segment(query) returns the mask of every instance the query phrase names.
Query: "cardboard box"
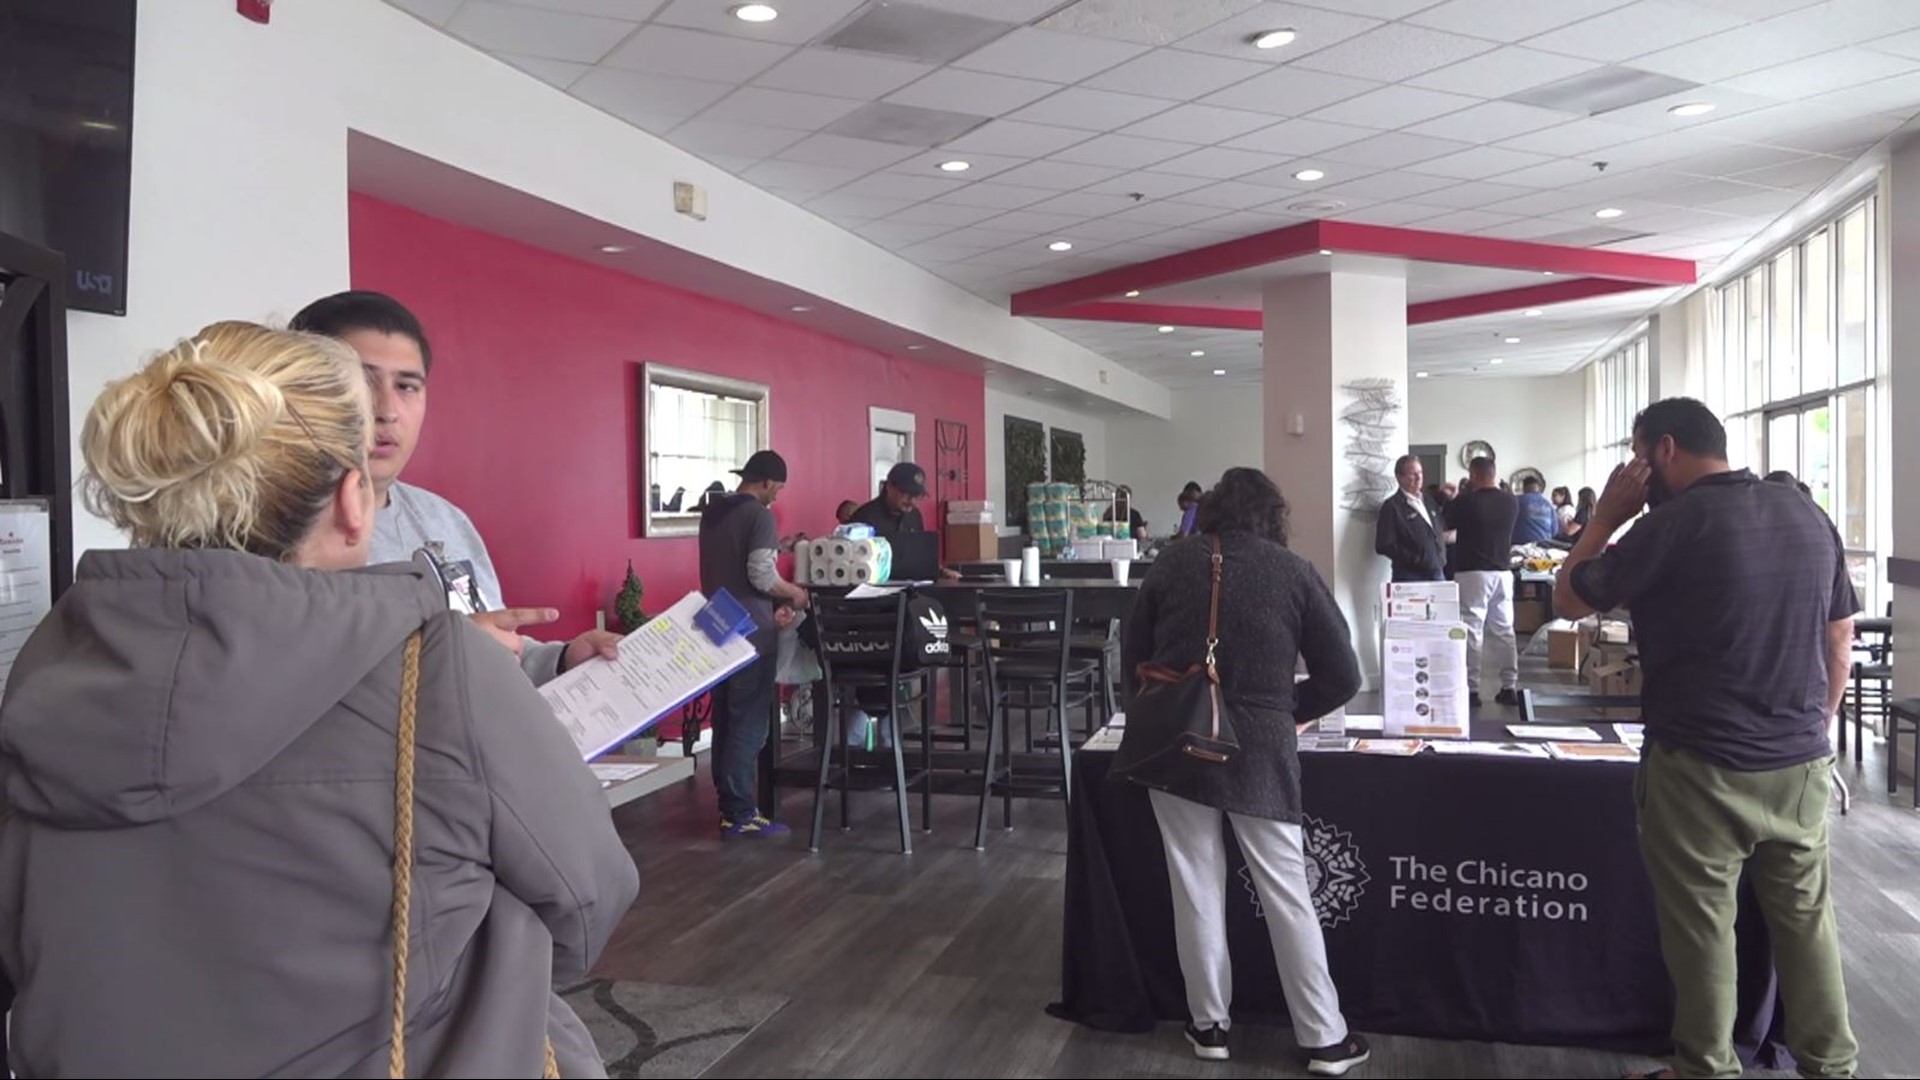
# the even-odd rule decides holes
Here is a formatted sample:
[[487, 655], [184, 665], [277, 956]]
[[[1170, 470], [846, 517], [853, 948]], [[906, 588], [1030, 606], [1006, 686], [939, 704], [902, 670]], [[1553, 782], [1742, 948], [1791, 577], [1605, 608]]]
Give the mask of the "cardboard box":
[[1547, 627], [1549, 669], [1577, 671], [1581, 668], [1582, 646], [1582, 637], [1579, 629], [1575, 624], [1562, 621]]
[[967, 512], [950, 510], [946, 518], [948, 526], [987, 525], [992, 525], [996, 523], [994, 514], [990, 512]]
[[989, 561], [999, 559], [999, 540], [996, 527], [990, 524], [950, 525], [945, 533], [946, 547], [945, 557], [948, 562]]
[[1550, 620], [1551, 612], [1550, 604], [1546, 601], [1535, 599], [1515, 600], [1514, 607], [1514, 628], [1517, 635], [1530, 636], [1536, 632]]
[[1582, 658], [1582, 677], [1591, 693], [1611, 696], [1639, 696], [1642, 684], [1641, 671], [1635, 650], [1627, 645], [1599, 643], [1591, 646]]

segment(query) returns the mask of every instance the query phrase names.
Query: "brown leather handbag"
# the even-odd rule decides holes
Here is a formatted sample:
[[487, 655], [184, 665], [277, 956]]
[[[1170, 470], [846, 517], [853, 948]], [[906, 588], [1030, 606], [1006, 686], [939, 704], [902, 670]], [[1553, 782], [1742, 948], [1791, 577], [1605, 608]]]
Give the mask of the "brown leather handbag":
[[1154, 663], [1141, 663], [1136, 670], [1138, 687], [1128, 708], [1124, 733], [1110, 775], [1153, 788], [1177, 790], [1230, 762], [1240, 750], [1228, 705], [1220, 689], [1217, 661], [1223, 556], [1219, 537], [1212, 537], [1210, 610], [1205, 659], [1181, 672]]

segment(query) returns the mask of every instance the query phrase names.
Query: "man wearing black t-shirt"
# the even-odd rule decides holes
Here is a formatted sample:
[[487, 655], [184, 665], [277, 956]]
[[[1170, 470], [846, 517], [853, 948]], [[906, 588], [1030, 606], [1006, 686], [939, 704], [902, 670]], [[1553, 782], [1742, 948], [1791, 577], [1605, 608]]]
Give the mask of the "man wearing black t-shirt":
[[[1833, 761], [1828, 729], [1845, 693], [1857, 603], [1839, 535], [1819, 507], [1793, 487], [1767, 483], [1727, 464], [1725, 428], [1698, 400], [1670, 399], [1650, 405], [1634, 423], [1634, 461], [1617, 469], [1555, 583], [1555, 608], [1566, 618], [1623, 606], [1631, 608], [1644, 680], [1642, 706], [1647, 742], [1636, 785], [1640, 845], [1655, 895], [1662, 948], [1675, 990], [1675, 1075], [1739, 1076], [1731, 1029], [1737, 1005], [1735, 923], [1741, 879], [1750, 881], [1768, 925], [1782, 997], [1792, 1005], [1786, 1040], [1802, 1077], [1855, 1076], [1858, 1048], [1851, 1031], [1830, 887], [1828, 813]], [[1613, 537], [1646, 503], [1650, 510], [1609, 550]]]
[[1452, 501], [1446, 509], [1446, 525], [1457, 533], [1453, 556], [1454, 580], [1458, 584], [1463, 617], [1468, 629], [1467, 665], [1470, 703], [1478, 707], [1485, 638], [1491, 634], [1502, 686], [1496, 699], [1503, 705], [1518, 704], [1518, 650], [1513, 625], [1511, 539], [1519, 508], [1514, 495], [1500, 489], [1495, 460], [1483, 456], [1472, 461], [1470, 472], [1471, 489]]

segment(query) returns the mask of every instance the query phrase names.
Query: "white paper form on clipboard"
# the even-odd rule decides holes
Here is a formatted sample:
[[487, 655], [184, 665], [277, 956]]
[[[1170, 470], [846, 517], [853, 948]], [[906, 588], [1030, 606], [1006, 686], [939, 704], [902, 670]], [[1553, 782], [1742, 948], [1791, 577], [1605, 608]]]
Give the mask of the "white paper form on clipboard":
[[717, 644], [694, 620], [708, 600], [694, 591], [621, 641], [619, 661], [591, 658], [541, 687], [540, 692], [577, 745], [584, 760], [594, 758], [638, 733], [757, 658], [751, 641], [736, 633]]
[[50, 515], [45, 500], [0, 500], [0, 691], [6, 686], [17, 657], [29, 637], [50, 611], [52, 574]]

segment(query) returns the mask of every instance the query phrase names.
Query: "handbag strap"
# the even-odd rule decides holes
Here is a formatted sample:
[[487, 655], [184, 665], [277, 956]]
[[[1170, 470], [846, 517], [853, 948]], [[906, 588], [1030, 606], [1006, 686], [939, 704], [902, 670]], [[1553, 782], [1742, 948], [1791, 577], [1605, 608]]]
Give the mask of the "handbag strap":
[[[414, 857], [414, 817], [416, 744], [422, 632], [417, 629], [409, 638], [404, 653], [396, 749], [395, 812], [392, 911], [393, 965], [394, 976], [388, 1073], [390, 1080], [403, 1080], [406, 1074], [406, 1006], [410, 948], [410, 916], [411, 882]], [[542, 1076], [547, 1080], [559, 1080], [560, 1074], [550, 1037], [546, 1041]]]
[[1206, 657], [1205, 662], [1209, 679], [1217, 683], [1218, 677], [1216, 662], [1216, 652], [1219, 641], [1218, 627], [1223, 561], [1222, 544], [1217, 534], [1211, 537], [1212, 547], [1211, 560], [1211, 594]]

